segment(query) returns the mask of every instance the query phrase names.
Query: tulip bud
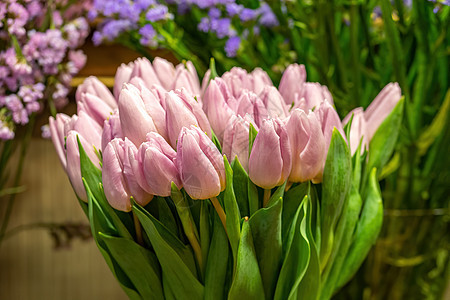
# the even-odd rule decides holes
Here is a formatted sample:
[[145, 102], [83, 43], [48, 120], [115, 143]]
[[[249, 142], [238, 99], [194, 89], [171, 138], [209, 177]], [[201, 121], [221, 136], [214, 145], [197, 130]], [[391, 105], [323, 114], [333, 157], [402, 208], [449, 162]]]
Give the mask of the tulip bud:
[[102, 151], [104, 150], [109, 142], [115, 138], [118, 138], [123, 139], [124, 137], [121, 126], [120, 121], [120, 117], [117, 109], [106, 121], [105, 119], [103, 127], [101, 146], [102, 144]]
[[63, 168], [66, 169], [67, 164], [66, 160], [65, 147], [65, 136], [64, 131], [65, 123], [70, 121], [70, 117], [64, 114], [60, 113], [55, 116], [57, 118], [49, 117], [49, 125], [51, 136], [51, 138]]
[[284, 72], [280, 82], [279, 89], [280, 94], [282, 95], [286, 104], [290, 106], [294, 102], [295, 98], [295, 94], [301, 90], [303, 85], [306, 81], [306, 74], [305, 65], [291, 64], [287, 68]]
[[241, 116], [245, 116], [246, 114], [250, 115], [255, 122], [258, 127], [262, 126], [261, 125], [263, 120], [269, 118], [269, 114], [264, 104], [258, 96], [254, 93], [250, 91], [243, 90], [240, 97], [239, 96], [238, 103], [239, 103], [237, 108], [236, 113]]
[[176, 70], [175, 80], [173, 82], [171, 90], [185, 88], [189, 94], [196, 96], [199, 100], [200, 92], [200, 85], [197, 73], [194, 66], [193, 66], [192, 62], [188, 61], [186, 65], [182, 64], [177, 65]]
[[166, 95], [165, 101], [166, 105], [166, 125], [170, 144], [174, 147], [176, 147], [176, 141], [183, 126], [184, 127], [188, 127], [191, 125], [199, 126], [209, 137], [211, 134], [211, 128], [208, 120], [200, 105], [193, 97], [188, 95], [185, 89], [167, 92]]
[[165, 197], [171, 195], [171, 184], [173, 181], [180, 190], [182, 186], [181, 181], [174, 161], [176, 156], [176, 153], [163, 137], [157, 133], [152, 132], [147, 135], [147, 142], [144, 142], [139, 148], [137, 155], [138, 162], [137, 166], [139, 170], [133, 169], [139, 183], [143, 189], [152, 194]]
[[352, 157], [357, 150], [362, 138], [361, 150], [361, 154], [363, 154], [365, 149], [368, 149], [368, 142], [367, 125], [366, 121], [364, 117], [364, 112], [362, 107], [358, 107], [353, 110], [344, 118], [343, 123], [344, 125], [348, 123], [352, 115], [353, 115], [352, 123], [350, 129], [349, 144]]
[[249, 159], [249, 177], [255, 184], [265, 189], [270, 189], [284, 183], [288, 177], [291, 170], [292, 163], [291, 156], [291, 147], [289, 143], [288, 133], [282, 122], [278, 119], [267, 119], [263, 121], [259, 131], [255, 139]]
[[150, 62], [147, 58], [139, 58], [135, 60], [133, 69], [130, 76], [130, 80], [134, 78], [134, 77], [138, 77], [142, 79], [145, 83], [148, 88], [150, 88], [153, 84], [157, 84], [161, 85], [160, 81], [153, 68]]
[[260, 68], [256, 67], [251, 73], [252, 78], [253, 80], [253, 84], [252, 91], [257, 94], [260, 94], [264, 89], [264, 88], [268, 86], [272, 88], [273, 84], [270, 78], [266, 72]]
[[310, 82], [305, 82], [301, 90], [295, 95], [294, 99], [294, 109], [299, 108], [303, 110], [303, 111], [307, 111], [311, 109], [318, 108], [323, 101], [326, 100], [330, 103], [333, 104], [332, 96], [327, 87], [323, 86], [318, 83]]
[[223, 158], [214, 144], [207, 135], [195, 126], [191, 126], [189, 130], [185, 127], [181, 130], [177, 146], [176, 166], [179, 172], [181, 181], [187, 193], [194, 199], [206, 199], [217, 196], [225, 189], [225, 172]]
[[82, 179], [80, 163], [80, 154], [78, 146], [77, 136], [80, 141], [83, 148], [89, 158], [94, 165], [99, 166], [99, 160], [96, 154], [95, 154], [93, 146], [78, 132], [74, 130], [68, 131], [67, 137], [65, 142], [66, 148], [66, 155], [67, 159], [66, 172], [69, 178], [73, 188], [75, 192], [81, 200], [87, 202], [87, 196], [85, 188]]
[[375, 98], [365, 111], [364, 114], [367, 124], [370, 124], [367, 127], [368, 140], [371, 140], [378, 128], [387, 116], [390, 114], [401, 98], [401, 90], [398, 83], [388, 83], [382, 90]]
[[77, 104], [77, 111], [78, 115], [82, 110], [86, 113], [100, 125], [103, 125], [104, 122], [112, 112], [114, 110], [110, 106], [101, 99], [93, 94], [87, 93], [82, 93], [80, 99]]
[[134, 63], [130, 62], [129, 64], [121, 64], [118, 68], [115, 75], [114, 85], [113, 89], [114, 95], [117, 101], [119, 99], [119, 95], [124, 83], [128, 83], [130, 81], [131, 77], [130, 77], [134, 67]]
[[156, 127], [152, 118], [147, 112], [142, 98], [139, 91], [135, 86], [128, 84], [124, 84], [124, 87], [121, 92], [119, 98], [119, 111], [120, 121], [123, 133], [127, 137], [136, 145], [140, 145], [145, 139], [147, 133], [153, 131], [157, 131]]
[[150, 202], [153, 196], [147, 193], [140, 188], [132, 171], [130, 156], [133, 158], [128, 152], [130, 148], [135, 146], [130, 143], [126, 146], [126, 142], [120, 139], [113, 139], [106, 147], [103, 153], [103, 158], [102, 179], [105, 195], [111, 206], [116, 209], [127, 212], [131, 211], [131, 206], [130, 197], [133, 196], [137, 203], [144, 206]]
[[289, 177], [289, 182], [302, 182], [316, 178], [320, 178], [324, 165], [324, 160], [326, 159], [325, 140], [324, 136], [322, 132], [320, 123], [315, 114], [311, 111], [307, 114], [303, 111], [299, 109], [295, 109], [288, 120], [286, 125], [292, 152], [292, 170]]
[[222, 77], [226, 84], [229, 89], [235, 98], [238, 98], [241, 94], [242, 90], [247, 90], [259, 94], [263, 89], [267, 85], [271, 86], [273, 85], [269, 77], [266, 72], [259, 68], [254, 69], [250, 74], [245, 70], [239, 67], [234, 67], [229, 71], [224, 73]]
[[288, 108], [285, 103], [283, 98], [277, 89], [273, 86], [265, 86], [260, 95], [259, 96], [268, 112], [269, 116], [274, 117], [284, 118], [288, 116]]
[[344, 132], [342, 124], [338, 115], [336, 111], [326, 99], [320, 105], [314, 112], [318, 118], [321, 125], [322, 130], [325, 140], [325, 153], [327, 153], [331, 140], [333, 130], [334, 126], [340, 133], [346, 142], [346, 136]]
[[89, 76], [91, 77], [86, 78], [82, 84], [77, 88], [76, 94], [76, 98], [77, 104], [81, 99], [82, 93], [89, 93], [98, 97], [110, 107], [115, 108], [117, 107], [117, 103], [114, 97], [106, 86], [97, 78], [93, 76]]
[[175, 68], [172, 63], [162, 58], [156, 57], [153, 61], [153, 67], [156, 74], [159, 79], [161, 84], [164, 89], [168, 90], [172, 89], [174, 78], [176, 78], [176, 72]]
[[[225, 130], [224, 134], [224, 138], [222, 146], [222, 151], [231, 161], [237, 156], [240, 162], [244, 169], [248, 172], [249, 146], [249, 129], [250, 123], [254, 123], [248, 114], [243, 119], [241, 116], [237, 116], [233, 115], [230, 120]], [[253, 126], [257, 127], [256, 125]]]
[[101, 144], [102, 127], [93, 119], [89, 115], [83, 111], [80, 111], [79, 115], [74, 115], [65, 123], [64, 130], [65, 137], [68, 135], [69, 131], [74, 130], [80, 134], [88, 143], [90, 147], [94, 147], [100, 150]]

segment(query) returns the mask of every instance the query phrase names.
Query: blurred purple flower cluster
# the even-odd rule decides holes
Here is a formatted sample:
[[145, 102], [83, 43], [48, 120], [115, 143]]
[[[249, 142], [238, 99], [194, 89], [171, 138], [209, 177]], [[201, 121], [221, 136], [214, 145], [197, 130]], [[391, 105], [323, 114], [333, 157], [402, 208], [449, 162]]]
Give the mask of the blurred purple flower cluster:
[[76, 5], [68, 5], [68, 0], [59, 0], [50, 2], [38, 0], [27, 0], [23, 1], [9, 0], [0, 2], [0, 139], [5, 140], [14, 138], [15, 125], [24, 125], [28, 123], [30, 114], [40, 111], [43, 98], [54, 102], [55, 106], [59, 108], [66, 104], [71, 79], [85, 65], [86, 57], [81, 50], [76, 50], [84, 41], [88, 34], [89, 28], [87, 21], [82, 17], [89, 6], [89, 2], [82, 2]]
[[267, 3], [260, 1], [258, 8], [250, 9], [241, 4], [237, 4], [235, 0], [159, 0], [140, 0], [136, 1], [126, 0], [118, 0], [108, 1], [94, 0], [92, 9], [88, 15], [91, 20], [97, 17], [104, 18], [93, 36], [93, 42], [97, 45], [105, 41], [113, 41], [124, 33], [129, 33], [134, 31], [138, 34], [140, 43], [145, 46], [157, 47], [165, 38], [159, 33], [160, 24], [174, 19], [174, 15], [190, 15], [189, 21], [198, 22], [197, 26], [198, 32], [211, 33], [221, 39], [227, 39], [224, 49], [227, 56], [232, 57], [236, 56], [242, 39], [247, 37], [250, 28], [254, 34], [259, 34], [259, 27], [272, 27], [278, 25], [278, 20]]

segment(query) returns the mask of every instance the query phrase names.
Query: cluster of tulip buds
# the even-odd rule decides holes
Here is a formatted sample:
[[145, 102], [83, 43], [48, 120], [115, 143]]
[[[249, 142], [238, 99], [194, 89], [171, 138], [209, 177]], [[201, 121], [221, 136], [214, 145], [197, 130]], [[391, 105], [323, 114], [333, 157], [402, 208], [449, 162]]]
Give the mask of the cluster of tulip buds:
[[[62, 164], [80, 200], [87, 200], [86, 192], [82, 181], [80, 167], [79, 140], [92, 162], [102, 170], [103, 186], [107, 200], [116, 210], [131, 211], [131, 196], [139, 205], [146, 205], [155, 196], [170, 196], [172, 182], [180, 189], [184, 188], [192, 199], [213, 199], [225, 189], [226, 182], [223, 155], [231, 161], [237, 158], [254, 184], [268, 190], [280, 185], [306, 181], [321, 182], [329, 145], [335, 127], [346, 141], [343, 127], [353, 115], [350, 132], [349, 145], [353, 155], [362, 140], [362, 152], [368, 147], [368, 143], [378, 127], [400, 99], [401, 91], [397, 84], [388, 84], [365, 111], [361, 108], [354, 109], [342, 122], [333, 105], [333, 98], [326, 86], [306, 81], [305, 66], [294, 64], [289, 66], [283, 75], [278, 89], [274, 86], [266, 73], [258, 68], [249, 73], [237, 66], [219, 77], [211, 78], [209, 70], [201, 85], [192, 63], [188, 61], [175, 67], [165, 59], [157, 58], [152, 62], [144, 58], [119, 67], [116, 74], [113, 93], [95, 77], [88, 77], [76, 92], [77, 114], [71, 117], [61, 114], [49, 119], [52, 139]], [[250, 140], [251, 132], [257, 132], [256, 139]]]

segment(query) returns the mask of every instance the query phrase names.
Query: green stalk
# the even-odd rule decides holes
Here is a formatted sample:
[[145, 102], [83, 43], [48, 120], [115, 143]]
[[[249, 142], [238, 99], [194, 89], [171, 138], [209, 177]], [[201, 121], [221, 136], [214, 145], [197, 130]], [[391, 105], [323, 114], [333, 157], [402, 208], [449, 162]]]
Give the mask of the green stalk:
[[[32, 114], [29, 120], [26, 131], [25, 135], [22, 141], [20, 156], [15, 175], [13, 182], [13, 186], [18, 186], [20, 182], [24, 163], [26, 154], [28, 149], [29, 143], [31, 139], [36, 117], [35, 114]], [[0, 228], [0, 246], [1, 246], [5, 233], [7, 229], [13, 208], [16, 194], [14, 193], [10, 195], [7, 203], [5, 215], [2, 224]]]

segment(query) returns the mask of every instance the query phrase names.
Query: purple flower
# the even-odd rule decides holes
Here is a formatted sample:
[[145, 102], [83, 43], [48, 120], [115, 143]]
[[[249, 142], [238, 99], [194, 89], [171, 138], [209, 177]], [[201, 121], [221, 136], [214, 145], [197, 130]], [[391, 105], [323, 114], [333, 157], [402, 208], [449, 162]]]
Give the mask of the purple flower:
[[263, 3], [259, 9], [260, 18], [259, 21], [260, 24], [266, 27], [272, 27], [280, 25], [275, 15], [268, 4], [264, 3]]
[[221, 12], [218, 8], [212, 7], [214, 8], [210, 8], [208, 12], [208, 16], [211, 18], [217, 19], [221, 17]]
[[257, 15], [256, 11], [248, 8], [245, 8], [241, 11], [240, 18], [243, 22], [249, 21], [255, 19]]
[[148, 24], [145, 25], [139, 29], [139, 34], [141, 34], [142, 38], [141, 36], [140, 42], [144, 45], [151, 45], [153, 41], [154, 44], [155, 43], [154, 38], [156, 36], [156, 32], [152, 25]]
[[231, 4], [227, 4], [226, 7], [227, 14], [231, 17], [232, 17], [241, 13], [241, 12], [244, 8], [243, 6], [235, 3], [229, 3]]
[[210, 20], [206, 17], [204, 17], [204, 19], [203, 17], [197, 27], [198, 29], [199, 30], [203, 32], [208, 32], [210, 29]]
[[230, 57], [235, 57], [240, 46], [241, 41], [240, 37], [236, 36], [235, 36], [228, 39], [225, 45], [225, 51], [227, 56]]
[[216, 33], [217, 37], [220, 39], [230, 35], [231, 29], [230, 31], [231, 21], [229, 18], [223, 18], [221, 19], [212, 19], [211, 22], [211, 30]]
[[170, 19], [171, 18], [171, 14], [168, 13], [168, 9], [167, 6], [161, 5], [155, 5], [149, 10], [148, 11], [146, 15], [146, 19], [151, 22], [156, 22], [162, 20]]
[[105, 23], [104, 24], [102, 29], [101, 30], [103, 37], [104, 38], [109, 41], [112, 41], [128, 29], [133, 29], [135, 26], [128, 20], [110, 20]]

